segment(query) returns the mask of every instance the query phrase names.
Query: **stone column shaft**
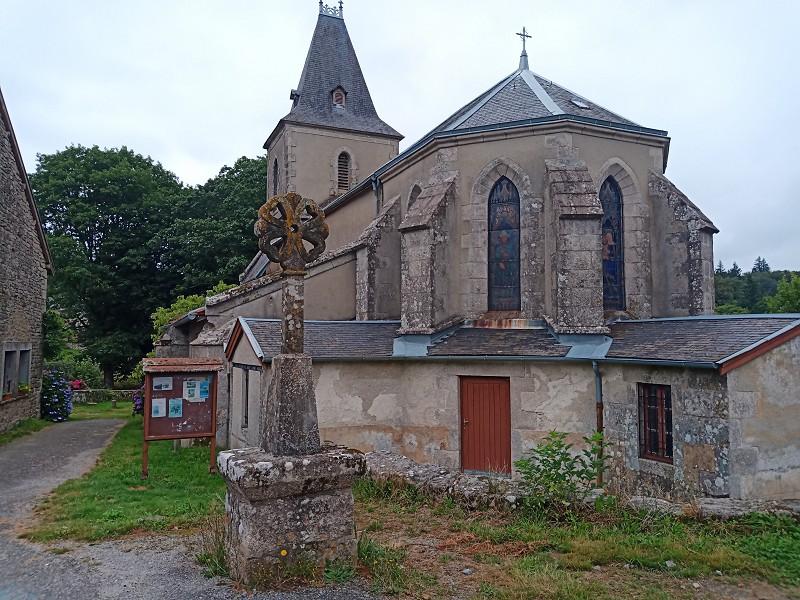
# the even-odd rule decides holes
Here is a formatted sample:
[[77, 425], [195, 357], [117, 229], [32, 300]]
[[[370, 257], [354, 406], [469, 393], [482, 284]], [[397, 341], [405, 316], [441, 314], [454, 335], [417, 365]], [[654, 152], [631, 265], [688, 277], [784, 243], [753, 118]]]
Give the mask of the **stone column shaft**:
[[281, 354], [302, 354], [304, 350], [304, 274], [289, 274], [283, 276], [282, 287], [282, 310], [283, 314], [282, 329], [282, 341]]

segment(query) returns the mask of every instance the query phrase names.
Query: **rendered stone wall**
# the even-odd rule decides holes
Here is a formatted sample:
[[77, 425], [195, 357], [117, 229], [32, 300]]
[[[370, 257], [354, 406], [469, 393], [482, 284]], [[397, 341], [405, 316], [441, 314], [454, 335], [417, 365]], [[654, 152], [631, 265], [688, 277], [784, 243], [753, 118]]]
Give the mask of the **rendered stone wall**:
[[[687, 501], [699, 496], [728, 496], [730, 489], [730, 471], [728, 399], [725, 379], [713, 370], [688, 369], [671, 367], [649, 367], [603, 364], [601, 370], [603, 378], [604, 422], [606, 440], [610, 443], [610, 466], [608, 479], [611, 490], [616, 493], [657, 497], [677, 501]], [[670, 385], [673, 411], [673, 464], [668, 464], [639, 457], [639, 421], [637, 387], [639, 382]]]
[[[405, 455], [416, 461], [458, 468], [460, 464], [459, 376], [484, 376], [509, 377], [512, 433], [512, 460], [519, 458], [553, 429], [569, 432], [569, 441], [580, 445], [582, 437], [595, 430], [594, 387], [591, 365], [573, 363], [467, 362], [376, 361], [372, 362], [318, 362], [314, 363], [314, 379], [321, 436], [322, 440], [366, 451], [391, 451]], [[253, 444], [250, 433], [237, 430], [239, 420], [234, 412], [241, 403], [240, 387], [234, 383], [232, 390], [231, 447]], [[251, 403], [250, 421], [258, 418]]]
[[800, 397], [797, 391], [800, 387], [800, 336], [795, 338], [727, 374], [727, 379], [730, 398], [731, 496], [737, 498], [800, 499]]
[[45, 309], [47, 278], [45, 259], [37, 233], [37, 225], [26, 197], [25, 184], [15, 159], [9, 126], [0, 115], [0, 354], [4, 349], [4, 343], [30, 344], [31, 352], [30, 383], [32, 387], [31, 393], [18, 395], [10, 400], [0, 402], [0, 432], [5, 431], [20, 420], [38, 415], [42, 370], [42, 320]]

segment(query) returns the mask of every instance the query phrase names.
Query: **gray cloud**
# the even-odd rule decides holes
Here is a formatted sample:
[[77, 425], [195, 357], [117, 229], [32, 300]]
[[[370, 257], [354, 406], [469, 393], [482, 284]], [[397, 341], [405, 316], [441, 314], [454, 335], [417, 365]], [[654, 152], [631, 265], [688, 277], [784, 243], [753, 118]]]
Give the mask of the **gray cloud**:
[[[766, 257], [774, 268], [800, 268], [800, 241], [795, 223], [800, 174], [795, 161], [800, 152], [800, 87], [796, 57], [800, 55], [796, 24], [800, 19], [800, 3], [676, 0], [667, 1], [534, 2], [530, 0], [487, 2], [453, 0], [390, 2], [347, 0], [345, 18], [380, 116], [412, 141], [516, 68], [520, 48], [515, 33], [524, 25], [535, 35], [528, 45], [533, 70], [645, 126], [667, 129], [672, 137], [668, 174], [715, 222], [722, 232], [716, 237], [716, 258], [748, 268], [758, 254]], [[188, 183], [200, 183], [242, 155], [256, 156], [271, 128], [289, 109], [288, 91], [297, 84], [316, 17], [316, 1], [198, 0], [186, 1], [0, 0], [0, 79], [29, 171], [35, 169], [35, 153], [52, 153], [71, 143], [128, 146], [160, 161]]]

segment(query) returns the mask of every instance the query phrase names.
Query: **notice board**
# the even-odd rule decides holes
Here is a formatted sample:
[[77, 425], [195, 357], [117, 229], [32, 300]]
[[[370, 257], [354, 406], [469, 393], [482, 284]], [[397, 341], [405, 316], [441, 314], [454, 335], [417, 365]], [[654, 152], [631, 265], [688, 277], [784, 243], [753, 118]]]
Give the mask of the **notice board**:
[[195, 438], [210, 438], [211, 454], [210, 470], [214, 471], [218, 374], [222, 367], [222, 361], [215, 359], [161, 358], [144, 359], [145, 387], [144, 418], [143, 477], [147, 477], [148, 463], [148, 441]]
[[200, 437], [209, 437], [216, 434], [216, 392], [217, 372], [193, 372], [191, 373], [161, 373], [151, 375], [145, 402], [145, 440], [173, 439]]

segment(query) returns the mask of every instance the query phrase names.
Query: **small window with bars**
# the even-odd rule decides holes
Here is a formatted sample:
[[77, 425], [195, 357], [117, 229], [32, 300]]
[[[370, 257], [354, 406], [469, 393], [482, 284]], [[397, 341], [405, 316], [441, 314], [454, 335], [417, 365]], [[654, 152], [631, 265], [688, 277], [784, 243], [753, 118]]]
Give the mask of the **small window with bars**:
[[665, 385], [638, 383], [639, 425], [639, 435], [640, 457], [669, 463], [673, 462], [673, 437], [671, 393], [670, 386]]
[[345, 152], [341, 152], [338, 157], [337, 162], [337, 189], [340, 191], [347, 191], [350, 189], [351, 173], [351, 160], [349, 155]]

